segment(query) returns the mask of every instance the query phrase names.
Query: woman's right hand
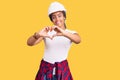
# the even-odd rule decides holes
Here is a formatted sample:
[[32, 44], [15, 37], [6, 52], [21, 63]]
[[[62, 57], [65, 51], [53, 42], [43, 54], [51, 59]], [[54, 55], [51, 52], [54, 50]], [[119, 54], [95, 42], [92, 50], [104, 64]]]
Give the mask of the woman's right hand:
[[35, 32], [35, 34], [29, 37], [27, 41], [27, 45], [32, 46], [37, 44], [43, 40], [43, 38], [47, 37], [48, 38], [52, 39], [53, 37], [48, 35], [48, 32], [51, 31], [52, 31], [52, 27], [46, 27], [41, 30], [37, 32]]
[[41, 30], [37, 32], [40, 36], [40, 37], [44, 37], [42, 38], [46, 37], [52, 39], [53, 37], [49, 35], [48, 34], [49, 31], [52, 31], [52, 27], [46, 27]]

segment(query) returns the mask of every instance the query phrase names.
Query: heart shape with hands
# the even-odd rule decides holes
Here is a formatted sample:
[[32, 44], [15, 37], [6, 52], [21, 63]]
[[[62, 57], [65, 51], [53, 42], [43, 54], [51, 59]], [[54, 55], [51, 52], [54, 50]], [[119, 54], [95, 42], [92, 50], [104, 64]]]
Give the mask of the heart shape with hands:
[[[46, 37], [51, 39], [51, 40], [56, 36], [63, 36], [63, 34], [65, 31], [59, 27], [57, 26], [53, 26], [55, 27], [46, 27], [44, 28], [40, 31], [37, 33], [42, 37]], [[49, 35], [48, 32], [50, 31], [51, 32], [53, 30], [57, 33], [53, 35]]]

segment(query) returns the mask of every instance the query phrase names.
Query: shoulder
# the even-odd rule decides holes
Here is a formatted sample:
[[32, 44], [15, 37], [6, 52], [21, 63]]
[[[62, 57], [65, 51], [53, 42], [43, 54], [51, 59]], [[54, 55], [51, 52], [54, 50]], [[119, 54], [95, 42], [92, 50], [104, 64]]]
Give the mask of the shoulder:
[[73, 34], [78, 32], [77, 31], [68, 29], [64, 30], [71, 33]]

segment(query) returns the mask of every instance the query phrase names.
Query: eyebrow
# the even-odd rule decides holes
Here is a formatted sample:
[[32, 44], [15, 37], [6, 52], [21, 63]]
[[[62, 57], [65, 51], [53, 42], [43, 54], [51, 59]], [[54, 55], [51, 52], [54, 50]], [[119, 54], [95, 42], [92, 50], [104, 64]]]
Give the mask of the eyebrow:
[[55, 13], [57, 14], [53, 14], [52, 16], [61, 15], [61, 13]]

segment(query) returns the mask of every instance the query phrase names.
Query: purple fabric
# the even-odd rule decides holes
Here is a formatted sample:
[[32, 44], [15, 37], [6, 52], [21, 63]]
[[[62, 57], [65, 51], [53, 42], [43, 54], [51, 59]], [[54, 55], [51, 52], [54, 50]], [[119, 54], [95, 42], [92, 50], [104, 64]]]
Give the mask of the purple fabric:
[[55, 67], [56, 68], [55, 73], [55, 77], [56, 75], [57, 80], [73, 80], [70, 70], [68, 64], [67, 60], [65, 60], [61, 62], [57, 62], [54, 64], [49, 63], [43, 60], [42, 59], [40, 67], [36, 76], [35, 80], [44, 80], [44, 76], [46, 76], [46, 80], [53, 80], [53, 68]]

